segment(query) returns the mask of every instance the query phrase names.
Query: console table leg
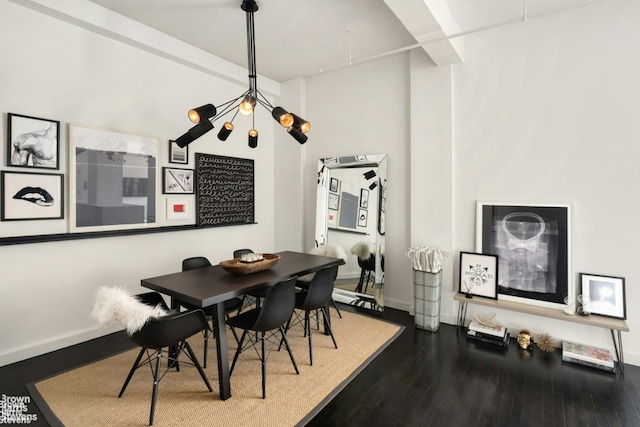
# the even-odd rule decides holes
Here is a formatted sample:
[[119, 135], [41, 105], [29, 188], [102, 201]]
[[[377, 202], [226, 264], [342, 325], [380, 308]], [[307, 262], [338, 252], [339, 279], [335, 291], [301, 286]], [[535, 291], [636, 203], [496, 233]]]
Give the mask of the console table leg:
[[617, 329], [617, 341], [613, 329], [610, 330], [618, 364], [620, 368], [620, 372], [624, 375], [624, 359], [622, 343], [621, 331]]
[[457, 325], [458, 326], [460, 327], [464, 327], [464, 325], [466, 317], [467, 303], [465, 302], [459, 302], [458, 310]]

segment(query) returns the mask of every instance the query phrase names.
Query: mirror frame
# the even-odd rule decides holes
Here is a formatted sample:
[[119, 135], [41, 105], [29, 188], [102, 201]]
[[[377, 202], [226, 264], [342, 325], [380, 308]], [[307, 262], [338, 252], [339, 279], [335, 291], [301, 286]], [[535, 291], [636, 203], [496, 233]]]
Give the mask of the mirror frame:
[[[386, 214], [386, 197], [388, 188], [387, 169], [387, 154], [375, 154], [373, 155], [361, 155], [325, 158], [319, 159], [318, 164], [316, 206], [315, 245], [320, 246], [329, 244], [328, 240], [329, 224], [329, 210], [328, 203], [329, 191], [333, 170], [340, 169], [365, 168], [377, 168], [377, 175], [374, 182], [378, 188], [376, 217], [376, 236], [375, 240], [376, 248], [376, 266], [374, 284], [374, 296], [367, 298], [356, 292], [334, 289], [334, 299], [341, 300], [336, 293], [340, 294], [344, 297], [353, 299], [349, 304], [382, 311], [384, 307], [384, 273], [381, 260], [384, 255]], [[344, 248], [348, 256], [353, 256], [350, 248]], [[370, 181], [368, 185], [374, 185]], [[369, 217], [369, 221], [374, 219]]]

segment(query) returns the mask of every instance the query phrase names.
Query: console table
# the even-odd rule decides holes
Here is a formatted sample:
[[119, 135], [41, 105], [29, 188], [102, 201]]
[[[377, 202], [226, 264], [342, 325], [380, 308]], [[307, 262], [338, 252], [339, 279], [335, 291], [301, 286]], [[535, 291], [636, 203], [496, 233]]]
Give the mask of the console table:
[[468, 304], [473, 304], [480, 305], [496, 309], [500, 309], [512, 311], [554, 319], [609, 329], [610, 331], [620, 371], [624, 374], [624, 357], [623, 352], [621, 331], [628, 332], [629, 329], [625, 320], [593, 315], [588, 316], [574, 315], [567, 315], [563, 310], [526, 304], [503, 300], [493, 300], [480, 297], [468, 298], [462, 293], [457, 293], [453, 299], [459, 302], [458, 311], [457, 326], [465, 326], [467, 308]]

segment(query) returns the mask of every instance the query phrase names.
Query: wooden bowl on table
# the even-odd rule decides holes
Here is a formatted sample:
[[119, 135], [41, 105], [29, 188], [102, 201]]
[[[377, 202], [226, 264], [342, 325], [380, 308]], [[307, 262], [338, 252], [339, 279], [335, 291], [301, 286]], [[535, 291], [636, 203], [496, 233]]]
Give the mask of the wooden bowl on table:
[[241, 261], [241, 258], [235, 258], [231, 260], [221, 261], [219, 264], [223, 269], [235, 275], [244, 275], [259, 272], [271, 268], [280, 260], [280, 256], [276, 254], [263, 254], [263, 259], [258, 261], [248, 262]]

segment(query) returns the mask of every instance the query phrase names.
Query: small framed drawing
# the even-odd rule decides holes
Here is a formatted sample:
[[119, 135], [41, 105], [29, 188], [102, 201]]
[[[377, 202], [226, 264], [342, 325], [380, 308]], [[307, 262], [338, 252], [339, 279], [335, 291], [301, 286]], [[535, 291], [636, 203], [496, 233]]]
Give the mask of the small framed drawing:
[[498, 256], [494, 255], [466, 252], [460, 252], [460, 257], [459, 292], [466, 294], [468, 298], [475, 296], [497, 299], [498, 295], [497, 289], [498, 277]]
[[29, 173], [2, 171], [0, 177], [1, 198], [0, 209], [0, 217], [1, 221], [23, 220], [64, 219], [64, 178], [63, 174]]
[[178, 220], [187, 220], [192, 218], [192, 198], [173, 197], [169, 197], [166, 201], [167, 204], [166, 208], [166, 216], [167, 220], [171, 221]]
[[177, 168], [163, 167], [163, 194], [194, 194], [194, 170]]
[[336, 228], [337, 226], [337, 211], [329, 208], [328, 213], [328, 219], [327, 223], [328, 227], [332, 228]]
[[360, 194], [360, 207], [366, 209], [368, 208], [368, 200], [369, 190], [365, 189], [361, 189]]
[[328, 198], [328, 208], [330, 209], [337, 210], [339, 207], [339, 196], [336, 194], [329, 193]]
[[580, 273], [581, 292], [584, 300], [588, 301], [586, 309], [593, 314], [622, 319], [626, 319], [625, 286], [625, 279], [620, 277], [615, 277], [592, 274]]
[[359, 210], [358, 217], [358, 226], [361, 227], [367, 227], [367, 223], [368, 211], [365, 209], [360, 208]]
[[331, 178], [330, 181], [330, 186], [329, 191], [335, 193], [339, 193], [339, 180], [336, 178]]
[[182, 148], [177, 145], [176, 141], [170, 139], [169, 144], [169, 163], [180, 164], [188, 164], [189, 160], [189, 156], [188, 145]]
[[16, 167], [59, 169], [60, 143], [59, 129], [60, 125], [59, 121], [8, 113], [7, 162], [7, 166]]

